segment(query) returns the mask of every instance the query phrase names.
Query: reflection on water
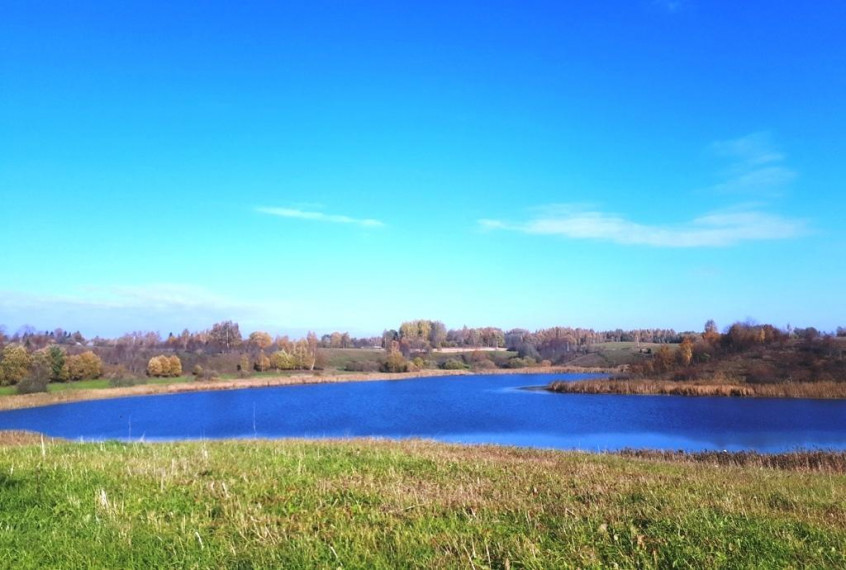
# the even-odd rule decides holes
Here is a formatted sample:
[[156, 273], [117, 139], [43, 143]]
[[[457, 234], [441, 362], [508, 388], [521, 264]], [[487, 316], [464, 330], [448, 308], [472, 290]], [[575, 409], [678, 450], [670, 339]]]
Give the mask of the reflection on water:
[[555, 379], [580, 380], [590, 375], [530, 374], [423, 378], [409, 381], [383, 381], [251, 389], [91, 401], [0, 413], [0, 429], [27, 429], [73, 439], [133, 439], [160, 440], [244, 437], [421, 437], [453, 442], [488, 443], [564, 449], [611, 450], [623, 448], [749, 450], [770, 452], [803, 448], [846, 449], [846, 401], [555, 394], [519, 388], [544, 385]]

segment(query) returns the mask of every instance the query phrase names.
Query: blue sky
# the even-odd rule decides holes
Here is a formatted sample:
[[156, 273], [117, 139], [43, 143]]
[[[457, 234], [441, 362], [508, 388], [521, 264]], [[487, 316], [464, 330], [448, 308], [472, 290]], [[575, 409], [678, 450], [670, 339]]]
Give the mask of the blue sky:
[[6, 2], [0, 10], [0, 234], [4, 247], [0, 281], [0, 321], [11, 332], [20, 326], [79, 328], [88, 335], [204, 328], [221, 319], [237, 319], [245, 330], [377, 333], [412, 318], [440, 319], [450, 326], [670, 327], [696, 331], [711, 317], [721, 326], [745, 319], [830, 330], [846, 324], [843, 300], [846, 278], [843, 186], [846, 124], [846, 2], [797, 3], [629, 0], [625, 2], [309, 2]]

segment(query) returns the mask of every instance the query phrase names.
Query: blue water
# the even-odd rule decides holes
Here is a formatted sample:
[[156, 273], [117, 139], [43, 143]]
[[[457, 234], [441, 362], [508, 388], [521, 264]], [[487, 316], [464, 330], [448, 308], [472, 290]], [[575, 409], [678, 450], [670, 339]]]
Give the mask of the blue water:
[[770, 452], [803, 448], [846, 449], [846, 401], [655, 396], [573, 395], [526, 390], [522, 387], [544, 385], [555, 379], [580, 380], [590, 375], [520, 374], [420, 378], [415, 380], [362, 382], [219, 391], [100, 400], [0, 412], [0, 429], [25, 429], [72, 439], [170, 440], [208, 438], [283, 437], [418, 437], [454, 442], [502, 444], [561, 449], [612, 450], [626, 447], [697, 450], [755, 450]]

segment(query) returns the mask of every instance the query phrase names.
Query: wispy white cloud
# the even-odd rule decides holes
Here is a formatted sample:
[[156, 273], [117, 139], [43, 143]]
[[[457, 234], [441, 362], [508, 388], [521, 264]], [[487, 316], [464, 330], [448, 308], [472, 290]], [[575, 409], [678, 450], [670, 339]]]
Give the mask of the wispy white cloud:
[[724, 180], [712, 186], [709, 190], [725, 194], [740, 194], [775, 195], [783, 192], [785, 188], [797, 178], [797, 172], [785, 165], [786, 157], [775, 145], [769, 132], [764, 131], [747, 135], [736, 139], [716, 142], [710, 146], [713, 153], [730, 161], [728, 168], [722, 173]]
[[310, 211], [294, 208], [266, 207], [259, 207], [255, 210], [260, 213], [282, 217], [314, 221], [327, 223], [346, 224], [350, 224], [365, 227], [380, 227], [384, 226], [383, 222], [375, 219], [355, 218], [344, 215], [329, 214], [317, 211]]
[[146, 330], [175, 331], [187, 327], [193, 330], [209, 326], [213, 322], [230, 319], [238, 321], [243, 325], [288, 322], [294, 308], [293, 304], [283, 299], [238, 299], [219, 294], [202, 286], [183, 284], [149, 284], [145, 285], [86, 287], [57, 295], [14, 290], [0, 290], [0, 323], [12, 324], [37, 323], [51, 327], [58, 324], [65, 328], [82, 330], [99, 334], [120, 334], [133, 330]]
[[750, 165], [758, 165], [781, 161], [785, 158], [784, 154], [775, 149], [771, 133], [767, 131], [753, 133], [734, 139], [714, 142], [711, 146], [712, 150], [717, 154], [739, 160]]
[[175, 311], [211, 308], [226, 310], [251, 308], [251, 304], [233, 300], [198, 286], [181, 284], [151, 284], [142, 286], [87, 287], [74, 293], [61, 295], [40, 294], [18, 291], [4, 291], [0, 297], [0, 307], [9, 308], [43, 308], [47, 306], [61, 306], [66, 308], [100, 310], [127, 309], [138, 309], [160, 311]]
[[701, 247], [725, 247], [743, 242], [794, 238], [807, 232], [807, 227], [804, 221], [756, 210], [743, 208], [712, 212], [683, 223], [667, 225], [652, 225], [635, 222], [621, 215], [593, 210], [585, 210], [569, 205], [549, 206], [544, 212], [524, 222], [514, 222], [486, 219], [478, 221], [483, 229], [513, 231], [527, 234], [559, 236], [566, 238], [604, 241], [626, 245], [642, 245], [656, 247], [682, 248]]

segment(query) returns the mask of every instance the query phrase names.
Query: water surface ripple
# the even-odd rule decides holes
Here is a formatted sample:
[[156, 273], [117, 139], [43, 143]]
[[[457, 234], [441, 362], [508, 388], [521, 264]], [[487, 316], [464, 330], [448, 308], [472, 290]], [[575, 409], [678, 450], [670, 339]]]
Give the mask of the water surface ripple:
[[753, 450], [772, 452], [805, 448], [846, 449], [846, 401], [787, 399], [556, 394], [522, 389], [559, 379], [580, 380], [592, 375], [519, 374], [434, 377], [400, 381], [375, 381], [202, 392], [89, 401], [0, 412], [0, 429], [27, 429], [70, 439], [171, 440], [207, 438], [353, 437], [426, 438], [452, 442], [491, 443], [562, 449], [613, 450], [627, 447], [696, 450]]

